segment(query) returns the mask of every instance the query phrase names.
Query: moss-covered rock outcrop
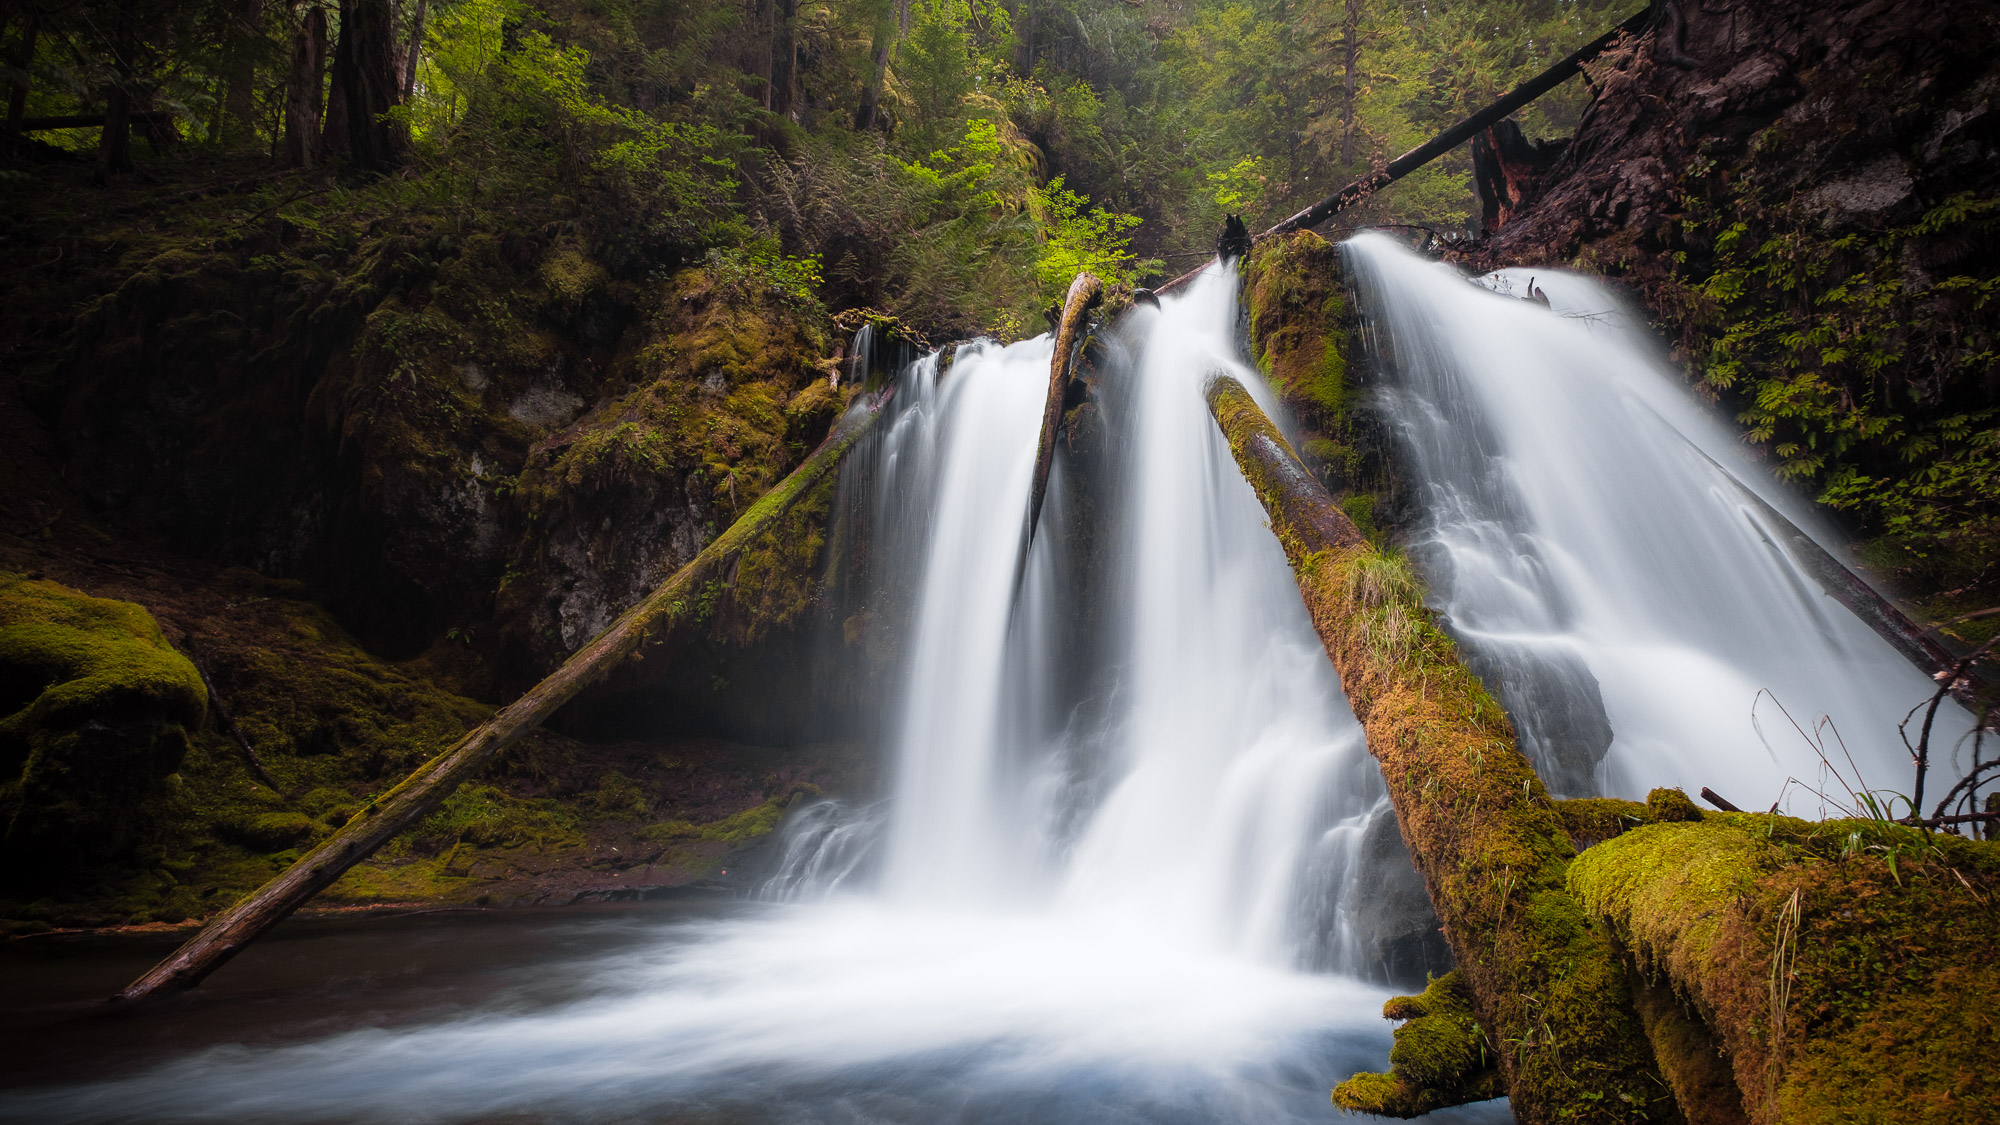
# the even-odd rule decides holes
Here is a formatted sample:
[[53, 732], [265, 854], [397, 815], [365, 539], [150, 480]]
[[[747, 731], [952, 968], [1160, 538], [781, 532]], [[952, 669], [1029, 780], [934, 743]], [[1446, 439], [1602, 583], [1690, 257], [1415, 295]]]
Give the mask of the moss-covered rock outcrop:
[[[1700, 821], [1642, 826], [1588, 850], [1569, 867], [1568, 886], [1620, 938], [1642, 970], [1658, 975], [1695, 1017], [1695, 1043], [1705, 1038], [1726, 1052], [1741, 1116], [1752, 1122], [1967, 1122], [2000, 1115], [2000, 1079], [1991, 1062], [2000, 1037], [2000, 968], [1991, 955], [2000, 944], [2000, 847], [1878, 821], [1809, 822], [1767, 814], [1706, 814]], [[1693, 1120], [1727, 1120], [1727, 1109], [1697, 1118], [1697, 1096], [1681, 1094]]]
[[1390, 1059], [1393, 1069], [1387, 1074], [1359, 1073], [1332, 1090], [1333, 1103], [1348, 1111], [1395, 1118], [1417, 1117], [1441, 1108], [1505, 1096], [1495, 1054], [1472, 1012], [1472, 999], [1459, 972], [1454, 971], [1432, 979], [1420, 996], [1393, 998], [1384, 1005], [1384, 1018], [1406, 1021], [1395, 1030]]
[[6, 826], [0, 842], [0, 879], [16, 887], [42, 886], [81, 866], [121, 857], [133, 845], [148, 801], [161, 796], [188, 751], [190, 732], [201, 726], [209, 699], [196, 667], [168, 644], [152, 614], [132, 603], [92, 597], [56, 583], [0, 573], [0, 713], [0, 819]]

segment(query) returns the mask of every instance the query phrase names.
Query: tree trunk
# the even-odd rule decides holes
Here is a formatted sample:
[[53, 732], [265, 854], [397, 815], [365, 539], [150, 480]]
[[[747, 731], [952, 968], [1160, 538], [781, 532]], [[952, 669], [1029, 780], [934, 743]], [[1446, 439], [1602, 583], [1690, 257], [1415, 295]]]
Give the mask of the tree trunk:
[[131, 87], [133, 80], [132, 63], [137, 43], [136, 15], [131, 5], [120, 8], [116, 33], [113, 83], [108, 93], [105, 123], [100, 136], [100, 167], [103, 175], [129, 173], [133, 168], [130, 152], [130, 129], [132, 106]]
[[770, 74], [769, 105], [771, 112], [782, 117], [788, 117], [792, 114], [797, 53], [796, 26], [797, 0], [777, 0], [775, 8], [775, 25]]
[[1344, 72], [1342, 109], [1341, 113], [1342, 135], [1340, 159], [1343, 169], [1352, 167], [1356, 95], [1358, 82], [1359, 28], [1361, 12], [1361, 0], [1346, 0], [1343, 42]]
[[462, 783], [473, 777], [507, 746], [540, 724], [587, 685], [616, 668], [645, 644], [664, 644], [660, 636], [707, 583], [724, 579], [741, 551], [778, 522], [817, 483], [836, 470], [847, 452], [881, 413], [893, 391], [883, 391], [860, 401], [842, 419], [817, 450], [689, 563], [574, 654], [558, 670], [368, 806], [337, 833], [256, 892], [211, 919], [197, 935], [114, 997], [118, 1002], [137, 1002], [190, 988], [393, 837], [427, 817]]
[[406, 105], [413, 99], [419, 62], [421, 55], [427, 16], [428, 0], [419, 0], [413, 16], [406, 54], [401, 96], [401, 101]]
[[315, 2], [305, 8], [293, 37], [293, 49], [288, 81], [285, 123], [285, 158], [289, 167], [310, 168], [319, 163], [320, 131], [327, 33], [325, 9]]
[[891, 37], [890, 22], [885, 10], [885, 16], [878, 24], [873, 43], [871, 76], [864, 88], [862, 98], [855, 117], [855, 127], [857, 131], [865, 132], [873, 130], [877, 123], [881, 88], [885, 79]]
[[351, 148], [348, 129], [347, 75], [352, 66], [344, 62], [345, 55], [351, 45], [343, 32], [335, 41], [332, 61], [326, 91], [326, 99], [317, 156], [319, 162], [343, 160], [348, 156]]
[[388, 172], [400, 166], [406, 154], [407, 138], [401, 125], [383, 117], [399, 103], [399, 88], [394, 60], [396, 42], [391, 0], [341, 0], [341, 29], [335, 55], [335, 85], [341, 90], [344, 107], [348, 158], [352, 166], [363, 171]]
[[[1564, 1120], [1578, 1125], [1672, 1119], [1671, 1102], [1628, 992], [1622, 958], [1565, 890], [1565, 867], [1576, 852], [1548, 793], [1515, 743], [1510, 723], [1430, 622], [1415, 589], [1399, 592], [1382, 575], [1400, 564], [1374, 550], [1240, 384], [1223, 373], [1209, 384], [1207, 400], [1240, 468], [1258, 496], [1294, 570], [1304, 600], [1387, 784], [1403, 837], [1422, 875], [1483, 1027], [1498, 1050], [1514, 1115], [1528, 1125]], [[1385, 648], [1398, 633], [1412, 638], [1401, 652]]]
[[25, 116], [26, 103], [31, 81], [31, 72], [39, 29], [40, 6], [28, 3], [25, 25], [10, 64], [16, 72], [9, 93], [7, 121], [9, 132], [19, 133]]

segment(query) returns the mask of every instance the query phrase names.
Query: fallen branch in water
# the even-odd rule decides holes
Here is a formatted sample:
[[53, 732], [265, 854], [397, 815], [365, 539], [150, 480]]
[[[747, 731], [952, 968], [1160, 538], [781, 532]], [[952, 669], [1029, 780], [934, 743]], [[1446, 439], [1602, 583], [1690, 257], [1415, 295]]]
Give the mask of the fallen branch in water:
[[365, 808], [334, 835], [250, 896], [211, 919], [194, 937], [111, 999], [128, 1004], [164, 996], [192, 987], [388, 841], [430, 814], [461, 784], [475, 776], [505, 748], [534, 729], [580, 691], [633, 655], [654, 629], [671, 624], [707, 581], [725, 572], [729, 561], [784, 516], [811, 487], [835, 470], [848, 450], [882, 412], [893, 391], [885, 390], [858, 401], [811, 456], [688, 563], [574, 654], [556, 671]]
[[1046, 397], [1022, 550], [1023, 556], [1032, 543], [1045, 497], [1047, 481], [1052, 465], [1067, 387], [1074, 374], [1083, 341], [1083, 328], [1086, 315], [1100, 303], [1104, 292], [1101, 281], [1089, 272], [1078, 274], [1069, 289], [1056, 329], [1054, 347], [1051, 358], [1049, 386]]

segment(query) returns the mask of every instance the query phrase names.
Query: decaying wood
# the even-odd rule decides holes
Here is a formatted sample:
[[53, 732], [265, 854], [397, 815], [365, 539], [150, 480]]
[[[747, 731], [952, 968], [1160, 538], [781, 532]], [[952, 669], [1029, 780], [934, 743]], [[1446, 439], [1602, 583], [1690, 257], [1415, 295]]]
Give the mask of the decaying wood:
[[857, 401], [818, 449], [702, 552], [573, 655], [558, 670], [370, 804], [337, 833], [256, 892], [211, 919], [198, 934], [112, 999], [129, 1004], [190, 988], [385, 843], [433, 812], [460, 784], [476, 776], [503, 749], [538, 726], [578, 692], [632, 656], [650, 634], [664, 630], [709, 581], [724, 575], [740, 551], [780, 520], [813, 485], [835, 470], [846, 453], [881, 413], [893, 391], [886, 390]]
[[1424, 879], [1454, 956], [1473, 994], [1478, 1020], [1498, 1049], [1513, 1111], [1520, 1122], [1630, 1122], [1671, 1119], [1670, 1101], [1627, 987], [1623, 959], [1565, 890], [1564, 871], [1576, 852], [1557, 809], [1516, 742], [1510, 724], [1424, 613], [1413, 591], [1385, 593], [1383, 574], [1396, 563], [1376, 553], [1243, 387], [1223, 374], [1210, 382], [1206, 398], [1239, 466], [1261, 501], [1292, 567], [1307, 607], [1387, 784], [1403, 838]]
[[[1577, 74], [1582, 66], [1611, 46], [1623, 34], [1638, 34], [1652, 21], [1654, 14], [1648, 7], [1482, 109], [1360, 179], [1353, 182], [1259, 234], [1254, 241], [1319, 225], [1340, 211], [1440, 157]], [[1156, 292], [1165, 293], [1181, 287], [1197, 276], [1204, 265], [1156, 288]]]
[[1034, 536], [1045, 495], [1048, 476], [1052, 466], [1066, 392], [1082, 349], [1085, 319], [1103, 298], [1102, 281], [1086, 271], [1077, 275], [1069, 289], [1057, 327], [1050, 369], [1050, 377], [1039, 440], [1026, 527], [1023, 540], [1023, 558]]

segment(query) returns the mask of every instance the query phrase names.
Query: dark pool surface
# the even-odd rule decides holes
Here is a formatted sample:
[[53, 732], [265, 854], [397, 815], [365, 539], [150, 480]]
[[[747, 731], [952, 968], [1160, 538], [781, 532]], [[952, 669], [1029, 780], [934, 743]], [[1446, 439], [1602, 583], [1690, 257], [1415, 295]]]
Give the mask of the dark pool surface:
[[[696, 901], [539, 912], [473, 912], [289, 921], [192, 993], [134, 1013], [110, 1012], [102, 1000], [175, 946], [179, 936], [45, 936], [0, 944], [0, 1122], [489, 1122], [834, 1123], [1274, 1123], [1342, 1120], [1325, 1095], [1332, 1081], [1385, 1063], [1389, 1028], [1378, 1016], [1385, 990], [1355, 981], [1258, 965], [1182, 947], [1145, 930], [1081, 928], [1075, 919], [934, 914], [873, 904], [790, 906], [724, 901]], [[1502, 1102], [1437, 1115], [1437, 1121], [1511, 1121]]]
[[691, 917], [713, 917], [740, 906], [722, 901], [701, 901], [523, 911], [443, 911], [397, 916], [358, 916], [288, 920], [187, 994], [138, 1012], [115, 1012], [104, 1000], [177, 947], [188, 934], [90, 934], [37, 936], [0, 943], [0, 1088], [98, 1080], [205, 1047], [227, 1044], [265, 1046], [315, 1039], [357, 1028], [406, 1026], [472, 1012], [489, 1005], [552, 1006], [587, 996], [606, 985], [585, 975], [578, 967], [653, 938], [662, 926]]

